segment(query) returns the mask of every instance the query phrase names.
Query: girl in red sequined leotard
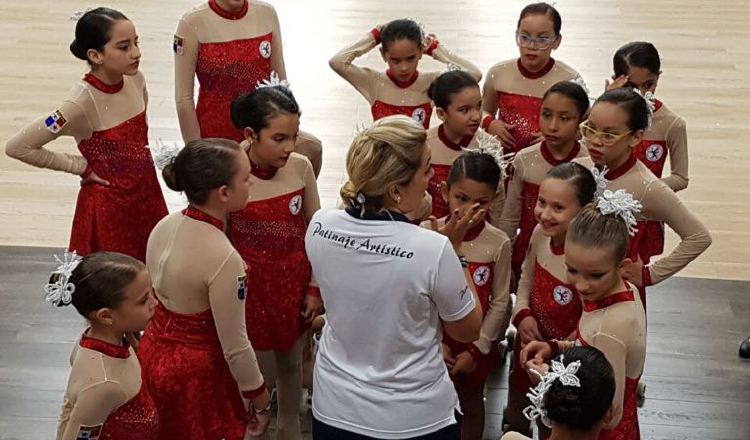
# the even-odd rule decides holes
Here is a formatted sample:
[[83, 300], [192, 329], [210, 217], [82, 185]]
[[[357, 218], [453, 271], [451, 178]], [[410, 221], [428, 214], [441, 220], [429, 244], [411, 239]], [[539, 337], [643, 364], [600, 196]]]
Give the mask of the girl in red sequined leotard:
[[584, 119], [589, 107], [589, 99], [584, 89], [579, 85], [569, 81], [563, 81], [554, 85], [544, 94], [540, 116], [540, 129], [546, 139], [516, 154], [513, 160], [511, 175], [507, 189], [506, 200], [498, 226], [514, 241], [513, 254], [513, 270], [516, 282], [520, 279], [521, 269], [536, 222], [534, 211], [540, 184], [550, 169], [561, 163], [569, 162], [575, 158], [586, 156], [587, 152], [577, 140], [578, 126]]
[[[632, 230], [623, 219], [629, 217], [635, 223], [632, 214], [633, 199], [629, 193], [618, 190], [618, 194], [606, 191], [603, 198], [586, 206], [571, 223], [565, 242], [565, 260], [568, 282], [575, 287], [582, 301], [582, 312], [573, 341], [560, 341], [552, 339], [530, 342], [523, 350], [519, 358], [524, 366], [529, 359], [538, 366], [542, 360], [548, 361], [557, 352], [562, 352], [575, 345], [592, 346], [600, 350], [612, 365], [616, 387], [611, 406], [611, 417], [598, 436], [598, 440], [640, 440], [636, 390], [643, 371], [646, 353], [646, 314], [635, 286], [621, 278], [624, 271], [633, 262], [627, 257], [629, 234]], [[612, 206], [618, 206], [611, 214], [602, 214], [597, 206]]]
[[[634, 156], [644, 164], [657, 177], [676, 193], [688, 187], [688, 167], [689, 163], [686, 126], [685, 120], [664, 105], [662, 101], [655, 99], [651, 126], [644, 133], [643, 138], [639, 145], [634, 148]], [[631, 42], [618, 49], [613, 58], [614, 73], [612, 83], [608, 85], [607, 90], [623, 86], [635, 88], [642, 93], [655, 93], [661, 73], [661, 62], [658, 50], [649, 42]], [[664, 223], [650, 221], [642, 225], [643, 233], [639, 253], [645, 265], [649, 263], [651, 257], [661, 254], [664, 249]], [[670, 163], [670, 175], [662, 177], [667, 158]]]
[[521, 412], [529, 403], [526, 394], [531, 384], [527, 374], [519, 361], [520, 350], [527, 344], [535, 340], [560, 339], [572, 338], [582, 309], [575, 287], [567, 282], [564, 258], [564, 245], [569, 223], [582, 208], [593, 200], [596, 184], [590, 171], [577, 163], [563, 163], [552, 168], [541, 183], [539, 193], [534, 212], [538, 224], [532, 234], [519, 285], [512, 321], [518, 330], [514, 346], [515, 351], [514, 362], [511, 368], [508, 399], [504, 422], [515, 431], [529, 434], [529, 423]]
[[521, 12], [516, 31], [516, 39], [520, 52], [520, 58], [503, 61], [491, 67], [486, 76], [483, 93], [483, 108], [486, 113], [481, 126], [490, 133], [499, 137], [503, 144], [506, 152], [517, 152], [534, 144], [541, 140], [539, 129], [539, 117], [542, 97], [548, 88], [561, 81], [573, 80], [580, 81], [580, 76], [573, 68], [552, 58], [551, 53], [561, 44], [561, 17], [555, 8], [545, 3], [536, 3], [526, 7]]
[[[158, 182], [148, 144], [148, 128], [146, 120], [147, 95], [144, 77], [138, 69], [140, 54], [137, 35], [133, 23], [119, 12], [106, 8], [97, 8], [83, 15], [76, 25], [76, 40], [70, 45], [73, 54], [91, 64], [91, 72], [75, 85], [69, 97], [50, 115], [34, 121], [8, 141], [6, 149], [8, 155], [34, 166], [62, 171], [81, 176], [81, 185], [73, 221], [69, 248], [83, 255], [104, 250], [124, 253], [144, 261], [147, 238], [155, 224], [168, 213]], [[60, 136], [71, 136], [76, 140], [81, 156], [50, 151], [44, 146]]]
[[[332, 69], [357, 89], [369, 103], [373, 120], [377, 120], [386, 116], [399, 114], [409, 116], [429, 129], [432, 112], [432, 104], [427, 92], [431, 84], [442, 72], [421, 72], [417, 70], [419, 62], [424, 54], [432, 56], [436, 60], [442, 63], [455, 65], [465, 70], [478, 82], [481, 78], [481, 72], [471, 63], [451, 53], [431, 34], [425, 37], [418, 23], [407, 19], [398, 19], [372, 29], [359, 41], [337, 53], [329, 62]], [[369, 68], [356, 66], [353, 61], [379, 45], [382, 58], [388, 65], [388, 70], [381, 72]]]
[[[461, 71], [449, 71], [439, 76], [430, 87], [429, 94], [436, 107], [436, 113], [442, 124], [428, 130], [426, 143], [431, 149], [431, 161], [434, 173], [427, 190], [431, 197], [432, 205], [432, 215], [438, 218], [448, 216], [449, 210], [441, 189], [448, 176], [452, 165], [464, 150], [478, 148], [477, 133], [481, 116], [481, 95], [478, 83], [468, 73]], [[489, 209], [487, 220], [492, 224], [496, 224], [503, 209], [504, 193], [501, 188]]]
[[[45, 289], [47, 300], [58, 306], [73, 304], [79, 313], [89, 321], [90, 326], [79, 339], [71, 355], [71, 371], [58, 424], [57, 440], [72, 440], [94, 438], [102, 440], [157, 440], [159, 416], [146, 386], [142, 381], [139, 361], [127, 335], [142, 331], [153, 314], [156, 304], [148, 272], [142, 263], [126, 255], [108, 252], [92, 253], [82, 259], [74, 254], [66, 254], [61, 265], [53, 275]], [[73, 293], [66, 297], [67, 290]]]
[[[175, 55], [175, 97], [179, 122], [184, 142], [200, 138], [217, 137], [241, 142], [244, 138], [242, 131], [233, 126], [230, 116], [230, 104], [235, 97], [253, 91], [258, 83], [269, 80], [273, 71], [281, 81], [287, 78], [285, 67], [279, 22], [275, 9], [266, 2], [253, 0], [209, 0], [186, 13], [180, 21], [174, 37], [173, 48]], [[294, 150], [307, 156], [312, 162], [317, 175], [320, 170], [322, 158], [321, 142], [309, 133], [301, 131]], [[194, 83], [196, 76], [200, 85], [196, 104], [194, 97]]]
[[[511, 244], [506, 234], [482, 219], [480, 223], [468, 230], [463, 240], [462, 251], [468, 262], [468, 267], [484, 314], [478, 340], [467, 343], [457, 342], [444, 331], [442, 338], [443, 356], [456, 389], [464, 416], [462, 427], [462, 440], [481, 440], [485, 423], [484, 387], [489, 374], [500, 365], [501, 359], [497, 341], [504, 336], [508, 323], [510, 303], [509, 297]], [[480, 208], [488, 211], [498, 193], [497, 189], [501, 181], [502, 171], [493, 155], [476, 151], [467, 151], [457, 158], [451, 167], [450, 172], [442, 186], [440, 196], [453, 212], [478, 203]], [[442, 226], [450, 217], [438, 219], [438, 224]], [[428, 221], [423, 226], [428, 227]]]
[[300, 439], [299, 410], [302, 385], [301, 366], [305, 332], [313, 318], [323, 310], [319, 290], [311, 278], [311, 269], [305, 249], [304, 240], [309, 220], [321, 206], [312, 167], [306, 158], [293, 152], [295, 139], [298, 133], [300, 110], [291, 92], [282, 86], [260, 88], [250, 94], [239, 97], [232, 104], [232, 119], [237, 127], [242, 127], [246, 137], [245, 146], [252, 165], [252, 173], [255, 177], [245, 208], [232, 214], [230, 220], [229, 237], [247, 265], [248, 293], [246, 304], [247, 332], [254, 347], [267, 384], [276, 386], [278, 393], [277, 435], [279, 439]]

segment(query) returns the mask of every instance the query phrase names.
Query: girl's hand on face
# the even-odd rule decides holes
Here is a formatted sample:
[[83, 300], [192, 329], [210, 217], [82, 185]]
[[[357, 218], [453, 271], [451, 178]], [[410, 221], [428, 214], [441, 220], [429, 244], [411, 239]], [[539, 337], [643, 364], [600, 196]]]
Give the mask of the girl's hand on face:
[[450, 240], [457, 253], [460, 249], [464, 238], [468, 230], [482, 220], [486, 210], [479, 209], [480, 203], [475, 203], [474, 205], [468, 206], [461, 209], [454, 210], [449, 221], [445, 223], [442, 227], [438, 226], [437, 220], [434, 216], [430, 216], [430, 221], [431, 229], [444, 235]]
[[504, 121], [498, 120], [493, 120], [487, 128], [487, 132], [499, 138], [505, 148], [515, 149], [516, 143], [515, 139], [511, 134], [509, 130], [513, 128], [513, 125], [505, 123]]
[[626, 75], [622, 75], [613, 79], [612, 83], [607, 79], [605, 79], [605, 92], [612, 90], [621, 88], [625, 86], [629, 80], [629, 77]]

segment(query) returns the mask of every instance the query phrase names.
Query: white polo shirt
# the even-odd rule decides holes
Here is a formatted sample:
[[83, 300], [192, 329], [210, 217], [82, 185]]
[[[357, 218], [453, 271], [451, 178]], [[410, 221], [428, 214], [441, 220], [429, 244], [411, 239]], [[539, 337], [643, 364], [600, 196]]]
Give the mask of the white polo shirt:
[[440, 320], [453, 321], [462, 319], [474, 309], [474, 302], [459, 261], [448, 239], [440, 234], [411, 224], [398, 214], [379, 220], [356, 218], [342, 209], [319, 210], [310, 221], [306, 237], [306, 250], [326, 308], [326, 321], [319, 347], [314, 373], [313, 414], [320, 421], [331, 426], [371, 437], [397, 439], [420, 436], [437, 431], [455, 422], [454, 411], [459, 408], [458, 399], [440, 352], [441, 331]]

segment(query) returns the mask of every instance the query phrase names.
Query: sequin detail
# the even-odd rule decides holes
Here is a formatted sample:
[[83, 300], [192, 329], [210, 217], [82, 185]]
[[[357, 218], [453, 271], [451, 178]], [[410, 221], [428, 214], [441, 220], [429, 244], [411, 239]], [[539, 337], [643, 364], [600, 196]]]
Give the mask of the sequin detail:
[[539, 132], [539, 114], [541, 109], [542, 99], [537, 97], [503, 92], [498, 92], [499, 119], [513, 127], [508, 130], [515, 140], [515, 148], [505, 148], [505, 153], [517, 152], [530, 146], [535, 133]]
[[82, 255], [100, 251], [113, 251], [123, 253], [145, 262], [146, 246], [150, 231], [168, 212], [156, 175], [154, 163], [148, 147], [148, 128], [144, 112], [116, 126], [106, 130], [94, 132], [91, 137], [80, 142], [78, 148], [87, 161], [90, 168], [101, 178], [109, 181], [110, 185], [88, 184], [82, 186], [78, 195], [69, 248]]
[[121, 406], [108, 416], [103, 426], [99, 439], [102, 440], [156, 440], [159, 429], [159, 417], [154, 402], [143, 382], [137, 395]]
[[270, 45], [272, 41], [272, 33], [257, 37], [218, 43], [201, 43], [196, 68], [196, 74], [200, 85], [196, 111], [202, 137], [216, 137], [234, 140], [240, 143], [244, 138], [242, 131], [233, 126], [230, 116], [230, 106], [233, 99], [238, 96], [255, 90], [257, 82], [268, 79], [271, 73], [270, 58], [263, 57], [260, 50], [261, 45]]
[[429, 193], [432, 199], [432, 210], [431, 214], [437, 218], [441, 218], [447, 216], [450, 212], [440, 189], [440, 184], [446, 180], [450, 171], [451, 165], [433, 164], [434, 174], [428, 184], [427, 192]]
[[[248, 297], [245, 302], [248, 335], [255, 350], [269, 350], [290, 351], [306, 327], [301, 316], [303, 302], [311, 277], [311, 267], [306, 255], [304, 242], [307, 225], [304, 213], [301, 209], [305, 192], [303, 188], [291, 193], [264, 200], [249, 202], [244, 209], [231, 215], [230, 239], [247, 265]], [[299, 208], [291, 209], [295, 200]]]
[[[497, 344], [492, 343], [489, 354], [481, 356], [477, 363], [476, 368], [471, 374], [463, 374], [456, 376], [450, 377], [457, 386], [468, 388], [478, 388], [483, 387], [486, 380], [495, 366], [499, 365], [500, 361], [500, 354]], [[485, 317], [488, 310], [489, 301], [492, 293], [492, 284], [494, 277], [493, 264], [485, 262], [469, 262], [469, 271], [475, 279], [474, 284]], [[451, 353], [455, 356], [467, 350], [472, 343], [464, 343], [456, 341], [449, 336], [446, 332], [443, 332], [443, 338], [442, 342], [451, 349]], [[475, 282], [480, 275], [482, 277], [480, 283]]]
[[194, 440], [215, 439], [240, 440], [244, 438], [246, 427], [246, 411], [236, 382], [233, 378], [224, 357], [217, 333], [211, 310], [193, 314], [180, 314], [169, 311], [159, 302], [140, 344], [138, 354], [142, 367], [144, 381], [150, 392], [160, 417], [159, 440]]
[[384, 117], [394, 115], [404, 115], [410, 117], [423, 125], [425, 129], [429, 129], [430, 120], [432, 112], [432, 106], [430, 102], [417, 106], [399, 106], [390, 104], [380, 101], [375, 101], [372, 106], [371, 109], [373, 120], [378, 120]]
[[[529, 306], [533, 316], [537, 321], [544, 340], [557, 339], [564, 339], [574, 332], [583, 310], [581, 302], [575, 287], [558, 279], [546, 270], [537, 262], [535, 266], [534, 284], [530, 293]], [[563, 306], [556, 298], [556, 289], [565, 288], [574, 298]]]

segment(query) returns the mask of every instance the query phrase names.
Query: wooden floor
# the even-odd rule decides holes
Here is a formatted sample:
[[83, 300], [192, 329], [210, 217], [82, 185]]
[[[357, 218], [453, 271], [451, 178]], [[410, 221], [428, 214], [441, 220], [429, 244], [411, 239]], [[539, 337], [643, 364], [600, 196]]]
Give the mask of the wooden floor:
[[[647, 399], [639, 414], [643, 438], [657, 440], [747, 440], [750, 432], [750, 363], [741, 361], [737, 356], [738, 343], [750, 332], [750, 282], [675, 278], [653, 288], [649, 293], [649, 327], [647, 360], [643, 380], [647, 385]], [[0, 247], [0, 354], [0, 440], [52, 439], [69, 371], [68, 358], [73, 343], [85, 326], [73, 307], [55, 308], [43, 303], [41, 289], [54, 265], [51, 256], [55, 248]], [[507, 386], [505, 379], [507, 373], [504, 368], [490, 381], [487, 398], [488, 419], [485, 439], [499, 439], [502, 408], [505, 402]], [[309, 414], [304, 425], [309, 427]]]
[[[658, 0], [567, 0], [557, 2], [563, 17], [563, 44], [555, 56], [579, 69], [595, 95], [602, 91], [605, 77], [610, 76], [612, 52], [624, 42], [638, 38], [654, 42], [661, 52], [664, 69], [657, 95], [687, 119], [690, 140], [691, 180], [689, 189], [679, 194], [701, 217], [714, 235], [714, 245], [680, 275], [710, 278], [750, 280], [750, 233], [748, 229], [750, 186], [747, 116], [750, 105], [750, 31], [750, 10], [744, 1]], [[376, 24], [400, 17], [416, 17], [450, 49], [475, 62], [484, 72], [497, 61], [516, 56], [513, 34], [517, 16], [526, 1], [454, 0], [433, 0], [427, 3], [396, 0], [274, 0], [281, 22], [289, 79], [303, 109], [303, 128], [317, 135], [324, 143], [324, 165], [319, 184], [324, 206], [333, 206], [344, 177], [344, 157], [356, 124], [370, 121], [369, 106], [352, 88], [329, 69], [326, 61], [340, 48], [357, 39]], [[85, 70], [85, 64], [73, 58], [67, 48], [75, 28], [69, 14], [93, 4], [83, 0], [41, 0], [32, 2], [0, 1], [0, 145], [29, 121], [54, 109]], [[0, 244], [47, 246], [64, 246], [67, 242], [78, 182], [77, 177], [35, 169], [0, 155]], [[198, 0], [110, 0], [107, 4], [123, 11], [136, 23], [142, 42], [142, 68], [148, 79], [150, 98], [150, 140], [179, 141], [179, 133], [173, 98], [171, 41], [178, 18]], [[375, 67], [383, 67], [375, 50], [359, 62]], [[73, 141], [66, 139], [54, 143], [51, 148], [74, 152]], [[172, 210], [184, 203], [179, 196], [166, 190]], [[424, 60], [422, 69], [440, 68], [433, 60]], [[670, 231], [667, 248], [673, 246], [675, 236]]]

